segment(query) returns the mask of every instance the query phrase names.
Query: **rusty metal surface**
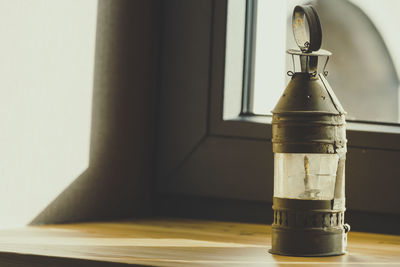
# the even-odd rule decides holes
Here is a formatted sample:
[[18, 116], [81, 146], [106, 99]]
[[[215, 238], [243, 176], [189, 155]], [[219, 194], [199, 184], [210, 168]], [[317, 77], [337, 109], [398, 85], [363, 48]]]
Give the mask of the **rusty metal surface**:
[[[345, 181], [345, 157], [347, 148], [346, 144], [345, 111], [324, 76], [327, 75], [325, 68], [330, 54], [324, 51], [312, 53], [311, 51], [319, 50], [322, 38], [321, 29], [317, 13], [311, 6], [296, 6], [293, 15], [293, 30], [296, 41], [301, 51], [288, 50], [288, 54], [299, 56], [301, 68], [301, 72], [288, 72], [292, 78], [278, 102], [273, 111], [272, 126], [273, 153], [311, 153], [338, 154], [339, 159], [335, 183], [333, 200], [312, 200], [281, 198], [274, 197], [273, 201], [274, 219], [272, 226], [272, 244], [271, 253], [283, 255], [302, 256], [331, 256], [345, 254], [347, 233], [350, 227], [344, 223], [345, 199], [344, 185]], [[323, 74], [318, 74], [318, 56], [326, 56], [327, 60], [324, 65]], [[308, 162], [305, 157], [305, 174], [307, 178]], [[305, 35], [308, 26], [309, 37]], [[307, 26], [304, 20], [308, 20]]]
[[308, 73], [295, 73], [273, 111], [272, 128], [272, 134], [273, 152], [278, 153], [340, 153], [342, 154], [346, 152], [346, 145], [345, 112], [333, 92], [326, 80], [322, 80], [320, 75], [313, 77]]
[[288, 199], [274, 197], [273, 202], [274, 217], [271, 234], [272, 240], [272, 248], [270, 252], [275, 254], [297, 256], [330, 256], [345, 254], [347, 235], [348, 229], [344, 222], [344, 208], [334, 209], [334, 200], [310, 200]]
[[333, 101], [325, 85], [319, 77], [319, 75], [314, 77], [308, 73], [295, 73], [272, 112], [274, 114], [292, 113], [296, 112], [309, 113], [307, 112], [326, 114], [339, 115], [343, 113], [335, 107], [339, 105]]

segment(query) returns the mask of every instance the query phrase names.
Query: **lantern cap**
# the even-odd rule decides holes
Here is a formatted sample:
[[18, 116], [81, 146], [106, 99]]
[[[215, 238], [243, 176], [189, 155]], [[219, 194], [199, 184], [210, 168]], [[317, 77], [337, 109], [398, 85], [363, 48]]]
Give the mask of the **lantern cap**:
[[286, 52], [289, 54], [293, 55], [306, 56], [326, 56], [328, 57], [332, 55], [332, 53], [331, 52], [327, 50], [321, 49], [317, 51], [308, 52], [304, 52], [300, 50], [296, 49], [288, 49]]
[[302, 113], [334, 115], [341, 115], [346, 113], [335, 95], [329, 85], [326, 81], [323, 75], [319, 74], [314, 78], [310, 73], [294, 73], [291, 80], [272, 112], [274, 114]]

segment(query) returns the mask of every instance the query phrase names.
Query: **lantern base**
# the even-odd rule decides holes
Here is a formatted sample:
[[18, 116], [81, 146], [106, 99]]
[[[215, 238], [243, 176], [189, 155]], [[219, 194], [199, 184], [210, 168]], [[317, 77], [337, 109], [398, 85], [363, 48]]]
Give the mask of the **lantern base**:
[[336, 256], [345, 254], [345, 249], [346, 245], [345, 238], [345, 234], [343, 229], [337, 229], [338, 231], [305, 230], [301, 231], [297, 230], [279, 229], [272, 229], [272, 247], [269, 251], [270, 253], [275, 254], [289, 256], [305, 256], [309, 257], [312, 256], [316, 257], [325, 256]]
[[274, 221], [272, 227], [272, 247], [269, 252], [273, 254], [292, 256], [332, 256], [341, 255], [345, 253], [347, 242], [347, 232], [349, 228], [344, 223], [344, 208], [340, 210], [333, 209], [333, 201], [327, 200], [306, 200], [278, 198], [274, 197]]

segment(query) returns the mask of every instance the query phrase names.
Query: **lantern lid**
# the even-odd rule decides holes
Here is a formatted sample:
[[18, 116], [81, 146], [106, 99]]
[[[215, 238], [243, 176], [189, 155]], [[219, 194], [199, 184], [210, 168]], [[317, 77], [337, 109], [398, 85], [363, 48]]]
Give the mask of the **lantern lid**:
[[289, 54], [293, 55], [306, 56], [326, 56], [328, 57], [332, 55], [333, 54], [329, 51], [324, 49], [321, 49], [317, 51], [308, 52], [304, 52], [300, 50], [296, 49], [288, 49], [286, 52]]
[[[311, 6], [296, 6], [294, 10], [292, 21], [292, 25], [294, 37], [299, 49], [290, 49], [286, 52], [292, 55], [292, 60], [294, 55], [299, 56], [300, 60], [301, 72], [287, 72], [292, 78], [272, 112], [274, 114], [293, 114], [300, 113], [330, 115], [342, 115], [346, 113], [334, 93], [326, 79], [327, 72], [325, 68], [331, 54], [331, 52], [321, 49], [322, 35], [321, 25], [316, 10]], [[318, 65], [319, 57], [326, 57], [326, 61], [323, 69], [322, 74], [318, 73]], [[293, 67], [295, 68], [294, 60]]]
[[341, 115], [346, 113], [323, 75], [319, 74], [315, 77], [313, 77], [308, 73], [303, 73], [294, 73], [291, 80], [283, 93], [274, 109], [272, 111], [273, 114], [303, 113], [327, 115]]

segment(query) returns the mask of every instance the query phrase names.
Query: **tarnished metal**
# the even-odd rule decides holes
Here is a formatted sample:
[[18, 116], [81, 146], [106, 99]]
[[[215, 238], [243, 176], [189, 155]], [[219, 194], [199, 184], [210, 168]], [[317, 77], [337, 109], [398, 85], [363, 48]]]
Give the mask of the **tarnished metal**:
[[320, 21], [316, 11], [312, 6], [309, 6], [296, 6], [293, 13], [292, 22], [293, 31], [295, 40], [297, 44], [302, 51], [307, 52], [316, 51], [320, 49], [322, 41], [322, 31]]
[[[345, 201], [344, 189], [345, 179], [345, 157], [347, 149], [345, 112], [325, 77], [327, 75], [326, 66], [331, 52], [324, 50], [319, 50], [322, 38], [321, 29], [317, 13], [311, 6], [298, 6], [294, 9], [293, 20], [293, 29], [295, 38], [300, 50], [290, 49], [286, 52], [292, 56], [294, 63], [294, 56], [299, 57], [301, 70], [296, 72], [295, 65], [292, 71], [287, 71], [291, 79], [273, 111], [272, 126], [273, 153], [300, 153], [337, 154], [339, 159], [336, 175], [333, 199], [329, 200], [310, 200], [277, 198], [273, 198], [274, 221], [272, 228], [272, 244], [271, 253], [296, 256], [324, 256], [339, 255], [345, 252], [347, 233], [350, 227], [344, 223]], [[326, 58], [322, 73], [318, 73], [318, 62], [320, 57]], [[308, 164], [305, 156], [305, 172], [307, 176]]]
[[344, 223], [344, 208], [338, 209], [334, 209], [334, 201], [326, 200], [306, 200], [275, 198], [273, 199], [274, 219], [272, 226], [272, 247], [270, 252], [276, 254], [294, 256], [330, 256], [341, 255], [345, 253], [346, 241], [346, 234], [350, 227]]
[[331, 89], [323, 76], [319, 74], [314, 77], [307, 73], [295, 73], [273, 111], [272, 128], [272, 135], [273, 151], [276, 153], [345, 153], [346, 149], [345, 112]]

